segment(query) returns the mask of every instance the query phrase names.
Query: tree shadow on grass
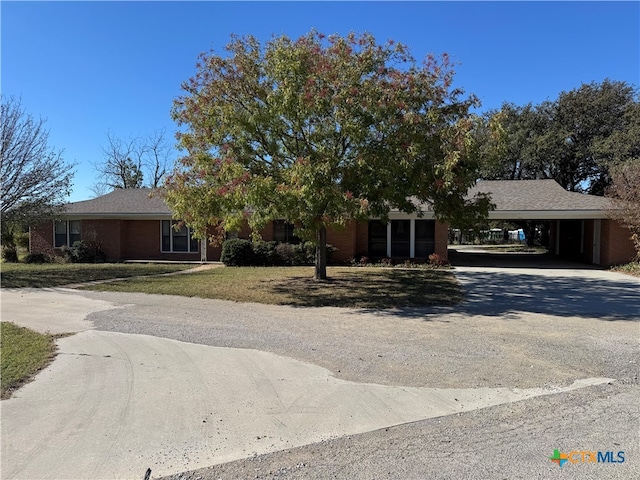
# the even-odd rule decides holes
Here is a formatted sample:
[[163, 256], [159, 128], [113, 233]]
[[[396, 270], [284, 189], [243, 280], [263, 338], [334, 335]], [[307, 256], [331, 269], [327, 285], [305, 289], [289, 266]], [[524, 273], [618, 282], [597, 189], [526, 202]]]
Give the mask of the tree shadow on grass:
[[319, 281], [306, 277], [291, 277], [272, 283], [268, 288], [274, 293], [287, 299], [284, 303], [296, 306], [312, 307], [325, 306], [376, 309], [454, 305], [462, 298], [460, 286], [451, 271], [443, 270], [383, 268], [366, 270], [354, 268], [352, 272], [341, 272], [325, 281]]

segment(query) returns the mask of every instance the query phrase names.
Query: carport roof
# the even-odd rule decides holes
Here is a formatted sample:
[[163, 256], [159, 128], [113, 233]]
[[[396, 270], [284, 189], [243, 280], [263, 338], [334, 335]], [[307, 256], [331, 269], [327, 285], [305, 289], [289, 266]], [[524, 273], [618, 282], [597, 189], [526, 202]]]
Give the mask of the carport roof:
[[567, 191], [553, 179], [543, 179], [541, 180], [480, 180], [468, 193], [470, 198], [479, 193], [488, 193], [496, 207], [490, 214], [490, 219], [536, 219], [540, 220], [561, 219], [606, 218], [611, 205], [609, 198]]

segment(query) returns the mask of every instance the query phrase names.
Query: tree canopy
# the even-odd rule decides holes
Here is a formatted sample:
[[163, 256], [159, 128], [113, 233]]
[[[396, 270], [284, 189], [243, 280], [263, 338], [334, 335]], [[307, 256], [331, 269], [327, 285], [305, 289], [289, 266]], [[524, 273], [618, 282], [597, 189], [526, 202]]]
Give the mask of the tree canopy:
[[472, 140], [473, 122], [468, 110], [478, 101], [452, 85], [454, 72], [448, 56], [430, 56], [418, 64], [406, 46], [391, 41], [379, 46], [371, 34], [326, 37], [314, 31], [295, 40], [281, 35], [262, 45], [253, 37], [233, 37], [224, 56], [211, 52], [200, 55], [195, 76], [181, 86], [185, 93], [174, 101], [172, 116], [184, 130], [179, 135], [180, 144], [186, 151], [179, 169], [168, 179], [167, 203], [198, 235], [204, 235], [208, 225], [220, 224], [220, 232], [236, 230], [245, 219], [255, 231], [277, 218], [294, 224], [298, 236], [317, 241], [316, 278], [326, 278], [326, 228], [342, 226], [351, 219], [378, 217], [385, 219], [392, 207], [409, 213], [417, 209], [413, 199], [432, 203], [438, 218], [487, 215], [488, 199], [464, 200], [468, 189], [477, 178], [477, 165]]
[[[482, 176], [486, 179], [526, 179], [553, 178], [569, 191], [583, 191], [594, 194], [602, 195], [611, 181], [609, 170], [613, 162], [618, 161], [625, 156], [616, 139], [630, 137], [634, 116], [639, 104], [637, 89], [625, 82], [606, 80], [600, 83], [588, 83], [568, 92], [561, 92], [556, 100], [522, 106], [507, 103], [498, 111], [489, 112], [484, 120], [499, 119], [504, 132], [501, 156], [493, 158], [484, 165]], [[637, 136], [635, 141], [625, 142], [636, 146], [627, 148], [638, 148]]]
[[2, 97], [0, 113], [0, 162], [1, 184], [0, 207], [3, 232], [5, 228], [18, 224], [23, 225], [55, 215], [71, 189], [73, 174], [73, 165], [66, 163], [62, 157], [62, 152], [54, 150], [48, 143], [49, 132], [45, 127], [45, 120], [36, 119], [25, 111], [19, 99]]

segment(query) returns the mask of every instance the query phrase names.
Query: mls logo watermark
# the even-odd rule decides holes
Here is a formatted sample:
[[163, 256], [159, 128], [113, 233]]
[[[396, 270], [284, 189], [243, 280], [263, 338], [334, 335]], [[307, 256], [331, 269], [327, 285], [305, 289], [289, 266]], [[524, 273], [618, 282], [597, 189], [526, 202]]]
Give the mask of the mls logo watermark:
[[625, 451], [596, 451], [574, 450], [568, 453], [561, 453], [558, 449], [554, 449], [554, 453], [549, 459], [560, 467], [562, 467], [567, 463], [575, 464], [594, 463], [604, 463], [617, 464], [625, 462]]

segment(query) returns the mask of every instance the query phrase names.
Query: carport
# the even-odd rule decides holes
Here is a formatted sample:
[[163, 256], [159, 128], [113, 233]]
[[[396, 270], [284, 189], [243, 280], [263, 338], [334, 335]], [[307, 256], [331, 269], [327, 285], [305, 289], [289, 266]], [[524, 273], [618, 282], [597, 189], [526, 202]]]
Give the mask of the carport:
[[549, 250], [553, 255], [564, 259], [607, 267], [613, 265], [627, 263], [633, 259], [635, 252], [628, 228], [609, 218], [607, 212], [612, 208], [608, 198], [567, 191], [551, 178], [542, 180], [515, 180], [479, 181], [469, 192], [470, 198], [479, 193], [489, 193], [496, 208], [490, 212], [489, 219], [517, 222], [528, 221], [549, 223]]

